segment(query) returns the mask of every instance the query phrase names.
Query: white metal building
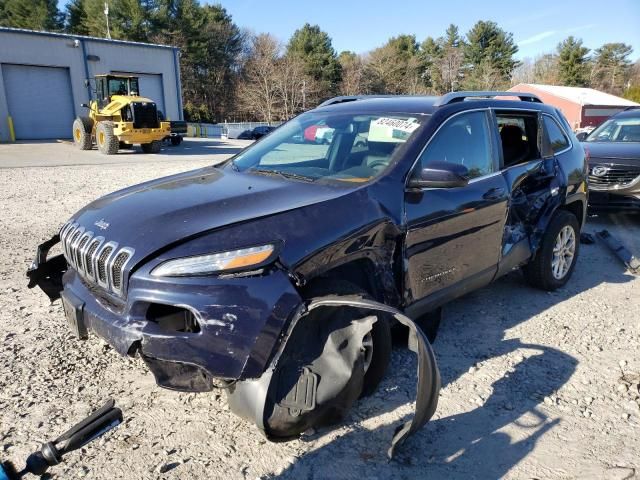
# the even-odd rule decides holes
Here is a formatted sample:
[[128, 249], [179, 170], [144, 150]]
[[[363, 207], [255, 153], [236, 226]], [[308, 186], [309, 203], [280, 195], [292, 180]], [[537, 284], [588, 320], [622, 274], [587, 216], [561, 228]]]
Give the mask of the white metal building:
[[45, 32], [0, 27], [0, 141], [12, 141], [11, 123], [17, 140], [71, 138], [71, 127], [75, 116], [87, 114], [87, 109], [79, 105], [89, 101], [93, 82], [87, 81], [98, 74], [121, 73], [136, 75], [140, 78], [140, 95], [154, 100], [167, 119], [182, 120], [182, 106], [179, 69], [179, 52], [176, 47]]

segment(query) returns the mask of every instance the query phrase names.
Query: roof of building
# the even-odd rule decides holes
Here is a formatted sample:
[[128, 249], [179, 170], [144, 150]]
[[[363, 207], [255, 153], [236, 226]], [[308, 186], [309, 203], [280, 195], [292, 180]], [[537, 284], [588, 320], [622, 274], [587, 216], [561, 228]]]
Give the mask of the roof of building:
[[171, 49], [177, 49], [178, 47], [167, 45], [131, 41], [125, 40], [109, 39], [98, 37], [86, 36], [73, 34], [53, 32], [33, 30], [0, 26], [0, 32], [15, 33], [29, 34], [54, 37], [93, 41], [136, 46]]
[[509, 89], [511, 91], [522, 91], [528, 88], [532, 90], [532, 93], [540, 92], [549, 94], [582, 105], [622, 106], [621, 107], [640, 105], [638, 103], [613, 95], [590, 88], [561, 86], [538, 84], [529, 84], [521, 83]]

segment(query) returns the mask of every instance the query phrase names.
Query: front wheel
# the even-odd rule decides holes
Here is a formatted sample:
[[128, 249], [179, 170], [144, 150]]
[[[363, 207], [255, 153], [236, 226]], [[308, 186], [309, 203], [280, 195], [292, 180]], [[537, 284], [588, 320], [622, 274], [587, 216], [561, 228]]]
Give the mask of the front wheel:
[[541, 244], [534, 260], [525, 266], [523, 270], [526, 280], [533, 286], [543, 290], [552, 291], [564, 286], [570, 278], [575, 267], [579, 251], [579, 242], [580, 228], [577, 218], [571, 213], [561, 209], [554, 216], [548, 226], [542, 238]]
[[151, 154], [159, 153], [161, 149], [161, 141], [153, 141], [150, 143], [141, 144], [141, 147], [144, 153], [153, 153]]
[[99, 151], [104, 154], [108, 155], [117, 154], [119, 147], [119, 140], [117, 136], [115, 136], [113, 123], [109, 121], [102, 121], [97, 124], [96, 131], [96, 141]]

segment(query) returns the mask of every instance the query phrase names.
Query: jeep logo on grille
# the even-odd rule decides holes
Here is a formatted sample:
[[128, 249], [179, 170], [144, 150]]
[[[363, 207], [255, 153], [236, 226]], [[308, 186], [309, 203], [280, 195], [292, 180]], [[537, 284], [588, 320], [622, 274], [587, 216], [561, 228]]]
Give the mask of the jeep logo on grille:
[[100, 220], [95, 222], [94, 225], [101, 229], [102, 230], [106, 230], [109, 226], [110, 224], [103, 219]]
[[600, 177], [604, 176], [610, 171], [609, 167], [603, 166], [594, 166], [591, 172], [593, 176]]

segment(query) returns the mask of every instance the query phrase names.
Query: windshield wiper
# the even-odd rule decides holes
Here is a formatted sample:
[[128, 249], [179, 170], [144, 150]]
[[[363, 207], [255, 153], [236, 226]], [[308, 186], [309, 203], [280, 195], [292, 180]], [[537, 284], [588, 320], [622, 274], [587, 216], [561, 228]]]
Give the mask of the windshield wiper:
[[311, 177], [295, 173], [280, 170], [268, 169], [253, 168], [248, 171], [260, 174], [271, 176], [279, 176], [284, 178], [291, 179], [300, 180], [308, 182], [313, 182], [317, 179]]

